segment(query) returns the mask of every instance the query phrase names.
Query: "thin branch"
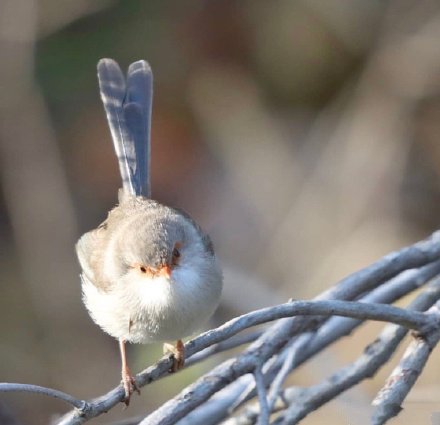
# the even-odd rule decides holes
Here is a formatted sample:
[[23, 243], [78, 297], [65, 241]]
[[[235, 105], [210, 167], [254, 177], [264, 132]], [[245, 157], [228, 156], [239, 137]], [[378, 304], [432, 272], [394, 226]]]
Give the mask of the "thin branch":
[[[278, 373], [285, 359], [285, 349], [295, 352], [292, 370], [341, 337], [352, 332], [362, 321], [355, 319], [332, 317], [319, 327], [317, 333], [309, 333], [309, 338], [296, 339], [278, 354], [274, 363], [266, 374], [268, 381], [272, 381]], [[222, 390], [178, 423], [179, 425], [214, 424], [223, 419], [231, 412], [248, 400], [255, 396], [255, 388], [252, 382], [245, 376]], [[360, 301], [364, 302], [389, 303], [396, 301], [424, 284], [440, 272], [440, 260], [418, 269], [406, 270], [400, 274], [364, 296]], [[432, 289], [427, 289], [428, 293]], [[286, 321], [291, 319], [282, 319]]]
[[[289, 346], [286, 350], [287, 352], [286, 358], [281, 368], [276, 376], [270, 389], [269, 396], [269, 408], [271, 412], [278, 398], [283, 384], [285, 380], [293, 368], [293, 366], [296, 362], [296, 358], [298, 353], [294, 348], [289, 350]], [[298, 345], [303, 345], [304, 342], [310, 340], [310, 333], [306, 333], [299, 336], [298, 339], [294, 341]]]
[[304, 393], [302, 399], [288, 400], [289, 406], [286, 413], [274, 423], [284, 425], [297, 423], [308, 414], [335, 397], [339, 394], [357, 384], [367, 377], [374, 375], [380, 367], [384, 365], [390, 358], [406, 334], [407, 329], [394, 325], [386, 327], [377, 340], [368, 346], [360, 357], [356, 361], [333, 374], [321, 383], [310, 388]]
[[[315, 323], [317, 319], [300, 317], [281, 321], [272, 326], [236, 359], [224, 363], [189, 387], [187, 391], [197, 391], [201, 388], [207, 389], [203, 396], [190, 401], [185, 398], [186, 390], [153, 413], [154, 417], [163, 419], [164, 423], [174, 423], [205, 401], [218, 391], [239, 377], [252, 371], [257, 357], [268, 359], [278, 352], [291, 338]], [[353, 299], [379, 286], [402, 271], [422, 266], [438, 260], [440, 256], [440, 232], [436, 232], [427, 239], [388, 255], [370, 266], [349, 276], [319, 296], [319, 300], [343, 299], [348, 300]], [[122, 388], [118, 387], [108, 393], [90, 402], [90, 408], [86, 414], [82, 416], [73, 410], [61, 419], [60, 424], [80, 424], [107, 411], [122, 400], [124, 395]], [[163, 359], [154, 366], [148, 368], [136, 376], [136, 381], [139, 386], [143, 386], [167, 374], [171, 364], [171, 359]], [[185, 344], [187, 353], [192, 355], [217, 341], [210, 340], [209, 332]], [[210, 385], [204, 385], [212, 378]]]
[[[253, 371], [258, 363], [271, 357], [273, 347], [266, 345], [254, 346], [260, 342], [258, 340], [238, 358], [232, 361], [228, 361], [220, 365], [181, 392], [176, 398], [169, 401], [141, 422], [142, 425], [160, 424], [165, 425], [173, 424], [222, 388], [233, 381], [239, 376]], [[366, 318], [386, 321], [386, 313], [389, 313], [389, 321], [408, 327], [416, 327], [422, 329], [433, 326], [438, 325], [437, 320], [422, 313], [406, 311], [396, 307], [378, 304], [367, 304], [355, 302], [332, 301], [334, 302], [323, 301], [307, 302], [297, 301], [278, 307], [286, 308], [291, 312], [314, 315], [331, 314], [337, 314], [352, 315], [357, 318]]]
[[255, 368], [254, 373], [255, 384], [257, 389], [257, 391], [260, 407], [260, 417], [258, 421], [258, 425], [269, 425], [270, 411], [267, 398], [266, 387], [265, 380], [262, 371], [262, 365], [260, 365]]
[[[283, 383], [295, 361], [295, 356], [297, 352], [297, 348], [303, 346], [304, 341], [308, 339], [311, 333], [305, 333], [295, 338], [284, 348], [280, 354], [268, 360], [264, 366], [264, 374], [265, 382], [269, 383], [272, 382], [271, 394], [268, 399], [270, 411], [272, 409], [271, 397], [272, 399], [274, 394], [278, 394]], [[254, 381], [250, 381], [246, 387], [242, 389], [241, 393], [227, 409], [229, 414], [230, 414], [236, 410], [245, 403], [250, 400], [255, 396], [257, 390]], [[259, 408], [255, 411], [260, 412]]]
[[[373, 376], [381, 366], [387, 362], [407, 333], [407, 329], [394, 325], [387, 325], [376, 341], [368, 346], [361, 357], [351, 364], [341, 369], [319, 384], [303, 390], [299, 395], [298, 391], [282, 392], [281, 397], [289, 406], [288, 411], [276, 420], [274, 424], [293, 424], [304, 418], [307, 414], [315, 410], [344, 391], [355, 385], [367, 377]], [[437, 279], [409, 305], [409, 309], [423, 311], [432, 306], [440, 297], [440, 278]], [[256, 407], [249, 409], [235, 422], [229, 422], [233, 424], [254, 424], [257, 416]], [[429, 314], [435, 313], [431, 308]]]
[[[267, 360], [263, 368], [265, 382], [269, 383], [275, 380], [286, 360], [288, 352], [285, 348], [280, 353]], [[256, 389], [254, 381], [250, 381], [247, 385], [242, 387], [241, 393], [234, 400], [229, 406], [227, 410], [228, 414], [230, 414], [242, 405], [256, 396]], [[295, 338], [288, 345], [293, 351], [297, 345], [301, 344], [303, 335]]]
[[178, 422], [178, 425], [216, 425], [227, 416], [230, 408], [241, 395], [245, 389], [253, 382], [252, 375], [248, 374], [239, 378], [234, 382], [217, 393], [201, 406], [193, 411]]
[[409, 312], [404, 309], [384, 304], [333, 300], [331, 301], [294, 301], [276, 306], [261, 309], [238, 317], [227, 322], [223, 325], [212, 331], [208, 331], [196, 339], [199, 340], [199, 346], [208, 345], [229, 338], [237, 333], [250, 327], [283, 318], [298, 316], [340, 316], [354, 318], [364, 320], [371, 320], [389, 322], [401, 325], [408, 328], [421, 331], [427, 326], [437, 325], [438, 319], [415, 311]]
[[[401, 405], [404, 400], [420, 375], [433, 349], [440, 340], [440, 329], [437, 330], [424, 337], [417, 335], [406, 350], [399, 364], [393, 371], [387, 380], [384, 386], [379, 392], [372, 404], [377, 407], [374, 412], [372, 420], [372, 424], [377, 425], [382, 425], [389, 419], [395, 416], [402, 410]], [[430, 313], [440, 316], [440, 300], [436, 305], [429, 310]]]
[[[311, 388], [304, 393], [301, 400], [295, 399], [289, 408], [289, 412], [284, 418], [283, 424], [295, 423], [320, 406], [367, 377], [373, 376], [383, 364], [387, 362], [407, 333], [407, 329], [393, 325], [387, 325], [377, 340], [366, 348], [364, 354], [349, 366], [338, 371], [322, 383]], [[440, 296], [440, 279], [436, 279], [431, 285], [410, 304], [409, 309], [414, 310], [426, 310], [438, 300]]]
[[[255, 380], [251, 380], [244, 385], [240, 393], [232, 402], [228, 407], [227, 410], [228, 414], [230, 414], [240, 406], [247, 401], [253, 398], [256, 394], [256, 389]], [[243, 384], [245, 384], [245, 381], [243, 379]]]
[[417, 268], [438, 260], [440, 256], [440, 231], [436, 231], [428, 238], [411, 246], [389, 254], [385, 256], [375, 263], [343, 279], [335, 286], [322, 293], [317, 299], [352, 299], [364, 292], [371, 290], [405, 270]]
[[87, 410], [88, 406], [87, 402], [83, 400], [79, 400], [68, 394], [61, 391], [57, 390], [36, 385], [15, 383], [0, 383], [0, 392], [25, 392], [36, 393], [48, 396], [54, 398], [62, 400], [78, 409], [82, 412]]
[[[360, 301], [367, 303], [392, 303], [425, 284], [440, 273], [440, 260], [417, 269], [406, 270], [378, 288], [362, 297]], [[315, 354], [342, 336], [349, 335], [362, 321], [354, 319], [339, 317], [332, 317], [320, 327], [308, 345], [307, 352]]]
[[[406, 270], [422, 266], [434, 261], [438, 261], [439, 253], [438, 254], [440, 232], [435, 232], [427, 239], [396, 252], [387, 255], [375, 263], [347, 277], [334, 286], [315, 298], [318, 300], [345, 299], [354, 299], [364, 293], [378, 287], [387, 280]], [[291, 338], [306, 329], [310, 329], [313, 324], [313, 320], [309, 318], [294, 318], [280, 322], [271, 327], [257, 342], [255, 346], [251, 346], [248, 350], [256, 349], [267, 344], [273, 348], [272, 355], [284, 345]]]
[[[222, 329], [226, 335], [228, 331], [237, 331], [237, 322], [242, 326], [251, 326], [250, 322], [260, 324], [260, 320], [266, 320], [275, 316], [280, 317], [292, 316], [297, 314], [318, 315], [341, 315], [365, 319], [381, 320], [401, 324], [408, 327], [421, 330], [431, 325], [423, 313], [418, 314], [414, 312], [410, 313], [402, 309], [396, 307], [379, 304], [368, 304], [356, 302], [338, 301], [295, 301], [290, 303], [270, 308], [259, 310], [255, 312], [244, 315], [227, 323], [218, 329]], [[237, 406], [244, 401], [253, 390], [252, 385], [237, 402]], [[291, 353], [293, 362], [295, 354], [294, 350]], [[209, 332], [210, 334], [211, 338], [214, 332]], [[288, 371], [284, 370], [285, 377]], [[307, 338], [302, 335], [302, 339]]]
[[250, 332], [243, 335], [238, 335], [226, 340], [210, 346], [206, 348], [201, 351], [194, 354], [189, 359], [185, 361], [185, 367], [189, 367], [204, 360], [213, 355], [218, 354], [231, 349], [253, 342], [261, 336], [263, 332], [261, 329], [256, 331]]

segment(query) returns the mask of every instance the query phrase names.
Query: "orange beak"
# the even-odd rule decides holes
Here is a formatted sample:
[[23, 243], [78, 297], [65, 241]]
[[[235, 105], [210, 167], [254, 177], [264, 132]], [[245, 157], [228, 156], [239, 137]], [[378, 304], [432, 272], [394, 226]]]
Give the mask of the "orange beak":
[[172, 271], [170, 266], [168, 265], [163, 265], [158, 271], [158, 275], [161, 276], [168, 278], [172, 277], [171, 276]]
[[160, 276], [165, 277], [169, 279], [170, 278], [172, 273], [172, 269], [170, 265], [166, 264], [161, 266], [158, 268], [153, 268], [136, 263], [132, 267], [137, 269], [138, 270], [143, 274], [151, 278], [158, 276]]

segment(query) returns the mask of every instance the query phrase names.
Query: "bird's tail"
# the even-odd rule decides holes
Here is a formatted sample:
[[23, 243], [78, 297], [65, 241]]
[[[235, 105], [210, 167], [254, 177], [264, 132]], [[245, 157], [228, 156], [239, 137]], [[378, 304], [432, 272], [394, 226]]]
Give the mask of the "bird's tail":
[[126, 193], [138, 196], [151, 197], [150, 174], [150, 141], [151, 119], [153, 90], [152, 86], [153, 78], [151, 68], [147, 62], [142, 60], [132, 63], [129, 67], [126, 80], [117, 62], [111, 59], [101, 59], [98, 63], [98, 75], [101, 97], [105, 110], [119, 164], [123, 190]]

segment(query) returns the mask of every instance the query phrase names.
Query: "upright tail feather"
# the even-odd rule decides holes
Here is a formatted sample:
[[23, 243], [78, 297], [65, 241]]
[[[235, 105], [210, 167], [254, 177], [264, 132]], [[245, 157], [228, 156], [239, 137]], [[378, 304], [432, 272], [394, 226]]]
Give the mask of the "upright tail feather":
[[133, 63], [128, 67], [127, 82], [127, 95], [124, 104], [124, 108], [125, 118], [134, 140], [137, 162], [137, 167], [135, 175], [136, 183], [141, 190], [141, 194], [148, 197], [151, 196], [150, 175], [150, 147], [151, 121], [153, 90], [153, 77], [151, 68], [147, 62], [142, 60]]
[[98, 64], [98, 76], [100, 91], [118, 160], [124, 193], [125, 192], [133, 195], [151, 197], [150, 182], [150, 139], [152, 96], [152, 70], [146, 61], [139, 61], [130, 65], [128, 72], [127, 84], [117, 62], [111, 59], [101, 59]]

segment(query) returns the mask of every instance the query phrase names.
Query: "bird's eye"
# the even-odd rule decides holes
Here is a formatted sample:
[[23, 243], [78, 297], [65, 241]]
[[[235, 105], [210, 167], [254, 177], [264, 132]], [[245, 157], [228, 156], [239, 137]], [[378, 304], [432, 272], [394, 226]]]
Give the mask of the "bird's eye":
[[176, 265], [178, 262], [181, 255], [178, 244], [177, 243], [173, 250], [172, 255], [172, 261], [173, 265]]
[[150, 272], [150, 271], [149, 267], [144, 265], [141, 263], [132, 263], [129, 267], [136, 270], [141, 273], [144, 274], [149, 274]]

